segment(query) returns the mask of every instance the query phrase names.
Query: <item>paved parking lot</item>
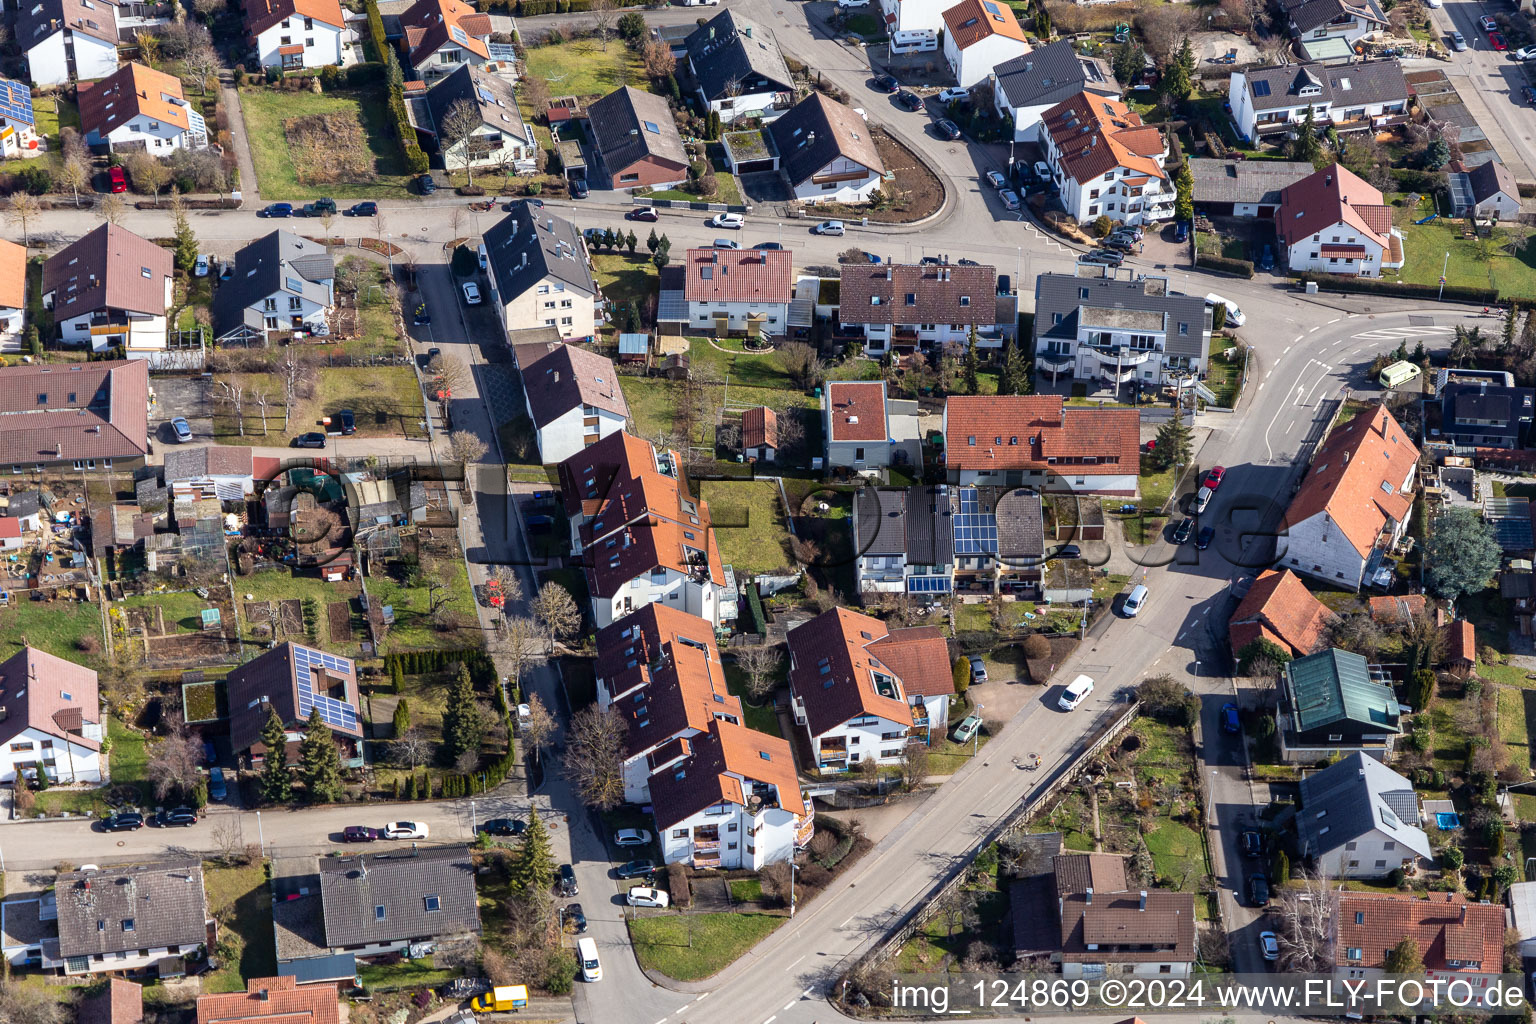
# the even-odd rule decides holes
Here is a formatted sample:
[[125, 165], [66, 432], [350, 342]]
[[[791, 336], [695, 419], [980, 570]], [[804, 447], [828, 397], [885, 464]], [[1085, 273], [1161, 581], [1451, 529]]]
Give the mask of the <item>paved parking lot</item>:
[[150, 427], [154, 437], [160, 444], [175, 444], [175, 438], [169, 426], [170, 421], [178, 416], [186, 418], [193, 432], [195, 442], [206, 443], [212, 441], [213, 423], [212, 382], [199, 376], [158, 375], [153, 377], [151, 383], [156, 395], [156, 404], [150, 416]]

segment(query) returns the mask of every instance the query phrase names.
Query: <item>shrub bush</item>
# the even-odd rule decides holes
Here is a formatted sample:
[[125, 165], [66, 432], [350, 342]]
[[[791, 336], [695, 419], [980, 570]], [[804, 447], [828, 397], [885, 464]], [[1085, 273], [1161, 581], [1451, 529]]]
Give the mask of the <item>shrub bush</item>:
[[[1357, 278], [1334, 275], [1303, 273], [1297, 277], [1301, 283], [1316, 282], [1320, 291], [1352, 292], [1411, 298], [1436, 299], [1440, 294], [1439, 285], [1424, 285], [1367, 278]], [[1445, 301], [1487, 305], [1498, 301], [1498, 292], [1493, 289], [1446, 285], [1443, 296]]]
[[1248, 279], [1254, 276], [1254, 267], [1251, 261], [1208, 255], [1199, 255], [1196, 261], [1196, 266]]
[[677, 908], [685, 908], [691, 904], [691, 888], [689, 880], [683, 865], [679, 862], [675, 862], [667, 866], [667, 887], [672, 905]]

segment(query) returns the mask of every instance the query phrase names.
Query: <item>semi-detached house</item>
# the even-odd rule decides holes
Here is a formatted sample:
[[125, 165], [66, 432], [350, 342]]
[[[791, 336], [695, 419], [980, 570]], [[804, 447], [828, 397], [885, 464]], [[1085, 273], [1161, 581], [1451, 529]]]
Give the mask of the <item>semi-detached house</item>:
[[608, 435], [625, 428], [630, 414], [611, 359], [568, 343], [542, 344], [519, 345], [514, 348], [514, 358], [520, 369], [528, 414], [534, 425], [540, 461], [547, 465], [561, 462]]
[[1330, 952], [1335, 979], [1372, 982], [1385, 974], [1388, 953], [1405, 940], [1412, 940], [1419, 950], [1424, 969], [1421, 981], [1445, 984], [1459, 981], [1457, 999], [1471, 998], [1472, 1005], [1482, 1005], [1491, 986], [1497, 985], [1503, 972], [1506, 944], [1506, 910], [1501, 904], [1471, 901], [1459, 893], [1433, 892], [1426, 895], [1340, 891], [1333, 894], [1335, 931]]
[[1231, 73], [1228, 92], [1232, 120], [1241, 137], [1252, 140], [1276, 133], [1294, 131], [1306, 121], [1309, 110], [1316, 130], [1320, 132], [1331, 126], [1340, 132], [1384, 128], [1406, 122], [1410, 91], [1397, 60], [1377, 60], [1345, 65], [1293, 64], [1257, 68]]
[[713, 628], [721, 623], [726, 580], [706, 502], [692, 497], [680, 477], [681, 462], [676, 452], [659, 452], [649, 443], [621, 431], [608, 435], [560, 464], [559, 473], [566, 513], [573, 530], [572, 552], [583, 557], [594, 624], [601, 628], [648, 604], [659, 602], [707, 620]]
[[793, 255], [787, 250], [734, 249], [709, 247], [692, 249], [687, 252], [684, 291], [691, 331], [723, 337], [733, 334], [744, 334], [756, 338], [783, 336], [787, 325], [789, 305], [793, 295]]
[[844, 329], [863, 332], [866, 352], [875, 356], [891, 350], [911, 352], [949, 346], [952, 355], [969, 343], [972, 330], [976, 331], [978, 348], [997, 350], [1017, 334], [1017, 297], [998, 294], [996, 269], [991, 266], [859, 264], [841, 266], [838, 317]]
[[850, 771], [869, 759], [883, 765], [898, 763], [909, 740], [928, 742], [947, 731], [949, 702], [954, 690], [947, 642], [937, 627], [914, 627], [891, 631], [883, 621], [839, 606], [791, 629], [786, 636], [790, 659], [791, 708], [797, 726], [803, 727], [815, 767], [822, 771]]
[[145, 360], [118, 360], [83, 363], [24, 365], [0, 368], [0, 466], [9, 465], [12, 474], [68, 464], [74, 471], [131, 470], [141, 467], [148, 450], [148, 368]]
[[1060, 395], [1027, 396], [950, 396], [946, 401], [943, 424], [947, 468], [951, 483], [1005, 487], [1028, 486], [1051, 492], [1092, 493], [1133, 497], [1137, 494], [1140, 455], [1139, 414], [1135, 409], [1066, 407]]
[[905, 488], [864, 488], [855, 493], [853, 510], [857, 584], [861, 593], [910, 593], [923, 601], [951, 592], [955, 557], [954, 531], [955, 527], [954, 497], [946, 485], [915, 485]]
[[51, 310], [62, 342], [67, 345], [88, 345], [93, 352], [103, 352], [117, 345], [129, 359], [146, 357], [150, 352], [166, 349], [167, 311], [173, 299], [173, 257], [170, 251], [113, 223], [100, 226], [44, 261], [42, 278], [43, 306]]
[[1102, 60], [1078, 54], [1071, 39], [1063, 39], [1004, 61], [993, 68], [990, 78], [998, 114], [1013, 125], [1015, 142], [1038, 141], [1044, 113], [1057, 104], [1079, 94], [1094, 96], [1119, 97], [1121, 90], [1109, 66]]
[[17, 5], [14, 40], [26, 59], [27, 76], [34, 86], [61, 85], [71, 81], [89, 81], [104, 78], [117, 70], [118, 28], [115, 3], [110, 0], [30, 0]]
[[67, 976], [162, 969], [169, 975], [184, 970], [183, 959], [210, 944], [210, 926], [201, 864], [194, 861], [183, 865], [139, 865], [86, 869], [60, 873], [55, 882], [59, 952]]
[[275, 67], [286, 72], [343, 64], [343, 37], [348, 32], [339, 0], [248, 0], [243, 7], [248, 40], [257, 52], [260, 66], [266, 68]]
[[87, 146], [105, 148], [117, 153], [143, 151], [153, 156], [167, 156], [175, 150], [203, 148], [208, 142], [206, 125], [202, 113], [185, 100], [181, 81], [176, 77], [137, 63], [129, 63], [98, 83], [81, 85], [78, 92], [81, 126]]
[[0, 240], [0, 352], [19, 352], [21, 348], [21, 336], [24, 328], [27, 285], [27, 250], [22, 246], [8, 240]]
[[572, 222], [519, 200], [509, 213], [483, 233], [488, 262], [489, 303], [500, 311], [502, 324], [510, 339], [517, 331], [552, 326], [562, 338], [589, 339], [595, 332], [596, 308], [601, 298], [581, 233]]
[[1354, 60], [1354, 44], [1370, 35], [1388, 29], [1388, 19], [1376, 0], [1281, 0], [1280, 6], [1287, 20], [1289, 29], [1308, 60], [1336, 62]]
[[1175, 190], [1163, 166], [1169, 149], [1160, 127], [1144, 124], [1140, 116], [1119, 100], [1084, 91], [1047, 110], [1042, 117], [1040, 140], [1044, 160], [1061, 192], [1061, 200], [1067, 212], [1083, 224], [1104, 216], [1115, 222], [1138, 225], [1172, 218]]
[[1411, 515], [1419, 451], [1387, 409], [1378, 407], [1335, 429], [1314, 455], [1312, 464], [1281, 520], [1278, 564], [1336, 586], [1355, 591], [1402, 537]]
[[19, 775], [35, 779], [39, 771], [46, 771], [51, 780], [58, 783], [101, 783], [101, 742], [105, 732], [98, 695], [97, 673], [26, 645], [0, 664], [0, 783], [13, 783]]
[[1062, 376], [1112, 387], [1139, 382], [1147, 386], [1189, 384], [1203, 376], [1208, 366], [1212, 316], [1203, 299], [1171, 291], [1167, 277], [1145, 276], [1133, 279], [1087, 274], [1082, 275], [1040, 274], [1035, 288], [1034, 349], [1037, 372], [1055, 382]]

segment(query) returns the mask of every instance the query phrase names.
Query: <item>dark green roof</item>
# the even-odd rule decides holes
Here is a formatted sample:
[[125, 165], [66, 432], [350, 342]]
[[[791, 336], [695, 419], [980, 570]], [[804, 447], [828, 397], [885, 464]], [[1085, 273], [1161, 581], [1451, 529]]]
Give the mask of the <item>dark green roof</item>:
[[1390, 683], [1372, 677], [1367, 661], [1364, 657], [1344, 650], [1330, 650], [1294, 660], [1286, 665], [1286, 686], [1295, 717], [1297, 732], [1304, 732], [1342, 721], [1351, 721], [1396, 732], [1399, 728], [1398, 702]]

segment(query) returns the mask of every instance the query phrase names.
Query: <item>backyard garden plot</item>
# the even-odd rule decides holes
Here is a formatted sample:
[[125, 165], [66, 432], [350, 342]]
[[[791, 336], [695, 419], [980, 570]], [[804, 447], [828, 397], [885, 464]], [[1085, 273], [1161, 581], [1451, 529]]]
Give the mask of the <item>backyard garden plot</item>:
[[284, 130], [298, 181], [303, 184], [366, 183], [376, 179], [373, 161], [359, 117], [351, 111], [335, 111], [292, 118], [284, 122]]
[[[391, 134], [382, 91], [339, 91], [320, 94], [280, 91], [264, 87], [241, 88], [240, 98], [260, 190], [292, 200], [312, 199], [327, 195], [336, 199], [406, 197], [411, 176]], [[309, 172], [304, 165], [310, 155], [307, 149], [293, 150], [286, 124], [317, 115], [340, 115], [359, 127], [369, 166], [362, 180], [339, 178], [325, 183], [308, 183], [300, 176]]]

